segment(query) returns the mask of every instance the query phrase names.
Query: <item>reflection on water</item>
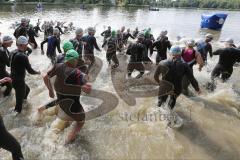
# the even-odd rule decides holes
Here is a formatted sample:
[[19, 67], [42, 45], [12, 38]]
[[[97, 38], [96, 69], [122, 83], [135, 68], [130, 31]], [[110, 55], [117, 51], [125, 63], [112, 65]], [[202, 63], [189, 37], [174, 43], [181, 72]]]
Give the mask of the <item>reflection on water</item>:
[[[105, 51], [96, 54], [103, 62], [103, 66], [97, 78], [93, 83], [95, 89], [102, 90], [110, 92], [119, 98], [119, 104], [112, 112], [92, 120], [87, 121], [76, 142], [68, 146], [64, 146], [64, 138], [69, 130], [69, 128], [65, 129], [62, 133], [56, 134], [52, 133], [49, 128], [55, 117], [49, 117], [44, 119], [43, 123], [37, 126], [33, 125], [33, 120], [37, 106], [44, 103], [49, 99], [47, 91], [40, 76], [27, 76], [27, 82], [31, 88], [31, 92], [29, 98], [31, 105], [23, 111], [22, 115], [16, 118], [8, 110], [15, 105], [14, 95], [10, 98], [0, 102], [0, 109], [7, 127], [11, 132], [20, 142], [26, 158], [31, 159], [43, 160], [50, 159], [127, 159], [209, 159], [214, 160], [239, 159], [240, 155], [240, 144], [239, 133], [240, 131], [238, 110], [240, 109], [239, 93], [234, 91], [239, 91], [239, 68], [235, 68], [232, 79], [225, 84], [220, 83], [215, 93], [208, 93], [203, 87], [203, 96], [189, 99], [183, 96], [179, 98], [176, 108], [180, 115], [187, 121], [181, 130], [174, 130], [167, 128], [164, 121], [156, 121], [148, 120], [144, 118], [153, 113], [159, 113], [156, 109], [157, 97], [142, 98], [142, 96], [137, 96], [135, 106], [130, 106], [118, 97], [123, 96], [115, 91], [114, 85], [111, 78], [116, 78], [119, 71], [113, 74], [106, 63], [105, 56]], [[188, 37], [200, 38], [210, 32], [214, 34], [215, 40], [212, 44], [218, 47], [217, 40], [229, 37], [233, 37], [237, 43], [240, 42], [239, 33], [239, 23], [240, 16], [239, 12], [234, 12], [226, 11], [229, 15], [222, 32], [214, 32], [207, 30], [199, 30], [200, 20], [200, 15], [205, 12], [212, 12], [214, 11], [174, 9], [162, 9], [158, 12], [150, 12], [144, 8], [128, 8], [90, 7], [86, 10], [81, 10], [80, 6], [44, 6], [44, 12], [37, 13], [35, 10], [36, 5], [28, 6], [0, 6], [0, 32], [7, 34], [12, 34], [13, 30], [9, 28], [12, 23], [20, 20], [23, 16], [31, 18], [32, 23], [35, 24], [38, 19], [45, 20], [58, 20], [62, 21], [73, 22], [75, 26], [85, 28], [89, 26], [96, 26], [97, 32], [96, 36], [99, 44], [102, 43], [101, 31], [110, 25], [115, 29], [119, 29], [123, 25], [132, 29], [137, 26], [141, 29], [151, 27], [154, 35], [157, 36], [162, 29], [168, 29], [170, 40], [175, 40], [177, 35]], [[39, 68], [42, 72], [46, 72], [50, 63], [48, 59], [40, 54], [40, 48], [33, 51], [30, 60], [34, 68]], [[209, 79], [209, 73], [206, 67], [199, 73], [195, 67], [196, 77], [199, 81], [201, 88]], [[212, 69], [219, 57], [215, 57], [209, 60], [208, 69]], [[129, 89], [136, 93], [149, 87], [143, 85], [141, 89], [134, 86]], [[2, 159], [11, 159], [10, 154], [1, 150], [0, 153]], [[122, 118], [124, 114], [131, 115], [136, 115], [134, 120]], [[74, 37], [74, 32], [70, 34], [61, 36], [62, 39], [69, 39]], [[91, 98], [82, 97], [83, 104], [86, 104]], [[101, 99], [97, 99], [89, 105], [96, 105], [96, 103], [100, 103]], [[36, 39], [39, 44], [43, 38], [43, 35]], [[152, 85], [150, 88], [155, 89]]]

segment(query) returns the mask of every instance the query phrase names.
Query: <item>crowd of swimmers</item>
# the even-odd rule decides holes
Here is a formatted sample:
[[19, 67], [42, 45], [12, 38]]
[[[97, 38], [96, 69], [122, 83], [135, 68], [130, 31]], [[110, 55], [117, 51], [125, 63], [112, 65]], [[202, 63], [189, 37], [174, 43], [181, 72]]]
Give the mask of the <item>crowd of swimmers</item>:
[[[71, 112], [79, 114], [80, 120], [72, 123], [72, 128], [67, 137], [67, 142], [73, 142], [84, 124], [85, 116], [83, 108], [79, 101], [81, 92], [91, 93], [91, 85], [88, 83], [89, 79], [89, 71], [95, 62], [95, 49], [101, 52], [102, 48], [106, 48], [106, 59], [109, 65], [113, 70], [119, 67], [121, 63], [117, 57], [125, 54], [129, 56], [129, 60], [127, 68], [127, 75], [130, 79], [134, 70], [140, 72], [135, 78], [140, 79], [145, 73], [145, 64], [153, 64], [151, 57], [156, 50], [155, 66], [154, 80], [160, 85], [160, 90], [163, 81], [172, 86], [172, 91], [166, 94], [158, 96], [158, 106], [167, 112], [172, 112], [175, 106], [177, 99], [181, 93], [188, 95], [188, 86], [191, 84], [198, 94], [201, 94], [201, 90], [197, 80], [194, 76], [193, 66], [197, 64], [200, 72], [207, 63], [208, 58], [218, 54], [219, 59], [211, 74], [211, 82], [208, 86], [210, 90], [214, 90], [216, 77], [219, 77], [224, 82], [230, 78], [233, 72], [233, 67], [236, 62], [240, 62], [240, 51], [234, 44], [233, 39], [228, 39], [223, 42], [226, 47], [213, 51], [211, 42], [214, 38], [212, 34], [206, 34], [205, 39], [197, 42], [191, 39], [186, 41], [186, 46], [182, 47], [177, 43], [172, 43], [167, 36], [168, 31], [162, 31], [156, 39], [151, 33], [151, 28], [143, 30], [135, 28], [133, 32], [129, 29], [122, 27], [118, 30], [113, 30], [110, 26], [100, 34], [103, 36], [103, 43], [100, 48], [94, 35], [96, 31], [94, 27], [88, 27], [86, 36], [82, 28], [74, 28], [72, 23], [69, 24], [69, 31], [75, 31], [75, 37], [69, 40], [64, 40], [63, 44], [61, 49], [61, 34], [67, 33], [62, 30], [64, 22], [60, 22], [46, 21], [41, 25], [39, 20], [35, 26], [31, 25], [29, 19], [22, 18], [20, 25], [16, 28], [14, 33], [17, 49], [11, 52], [7, 49], [12, 46], [14, 40], [12, 36], [8, 35], [2, 35], [0, 46], [0, 85], [6, 87], [3, 93], [4, 98], [10, 96], [12, 88], [15, 90], [16, 104], [14, 110], [16, 115], [20, 114], [24, 105], [27, 103], [27, 99], [30, 92], [30, 88], [25, 81], [26, 71], [33, 75], [42, 73], [32, 68], [28, 56], [32, 53], [32, 49], [37, 49], [38, 45], [35, 38], [39, 36], [40, 32], [44, 32], [44, 38], [40, 45], [42, 55], [46, 54], [51, 61], [52, 67], [42, 78], [49, 92], [49, 97], [53, 98], [54, 100], [37, 108], [40, 115], [55, 115], [62, 111], [60, 106], [69, 105], [65, 100], [71, 100]], [[10, 151], [14, 160], [22, 160], [23, 158], [20, 145], [11, 134], [8, 133], [4, 126], [2, 118], [0, 115], [0, 132], [1, 138], [0, 143], [0, 147]], [[58, 118], [51, 126], [57, 130], [63, 130], [72, 120], [69, 121]], [[173, 117], [169, 120], [168, 125], [173, 127], [179, 123], [178, 119]], [[54, 85], [51, 84], [50, 79], [55, 76]], [[47, 48], [45, 53], [44, 46], [47, 43]], [[10, 73], [6, 70], [10, 66]], [[130, 44], [128, 38], [132, 39]]]

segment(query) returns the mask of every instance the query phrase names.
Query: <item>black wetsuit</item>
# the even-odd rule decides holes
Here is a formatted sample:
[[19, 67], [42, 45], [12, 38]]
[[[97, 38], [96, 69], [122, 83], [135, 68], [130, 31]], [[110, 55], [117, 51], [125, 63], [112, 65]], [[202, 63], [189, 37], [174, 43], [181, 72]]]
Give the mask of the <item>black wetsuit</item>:
[[[79, 69], [67, 67], [68, 66], [64, 63], [59, 63], [61, 64], [55, 64], [54, 66], [48, 73], [49, 78], [56, 76], [56, 79], [54, 83], [54, 87], [56, 91], [57, 95], [57, 100], [53, 101], [46, 105], [46, 109], [54, 106], [58, 104], [62, 107], [69, 107], [71, 112], [76, 113], [82, 112], [81, 116], [80, 114], [82, 121], [84, 121], [85, 117], [84, 111], [82, 105], [80, 104], [81, 86], [87, 83], [83, 80], [84, 76]], [[64, 100], [71, 99], [73, 102], [72, 106], [65, 106], [64, 101]]]
[[50, 60], [51, 60], [51, 61], [53, 65], [56, 61], [56, 48], [57, 48], [59, 53], [62, 53], [60, 46], [60, 41], [56, 36], [53, 36], [49, 37], [41, 43], [41, 50], [43, 50], [43, 45], [46, 43], [48, 43], [47, 50], [47, 55]]
[[127, 68], [128, 72], [128, 76], [132, 76], [131, 75], [134, 70], [135, 69], [139, 71], [140, 73], [139, 77], [140, 76], [144, 75], [145, 69], [142, 62], [143, 62], [144, 59], [145, 47], [142, 43], [138, 42], [137, 42], [133, 44], [128, 47], [127, 52], [127, 53], [125, 54], [130, 55], [130, 60]]
[[33, 28], [36, 34], [38, 34], [40, 30], [41, 33], [42, 31], [38, 25]]
[[123, 42], [126, 46], [127, 44], [127, 42], [130, 36], [132, 39], [135, 39], [135, 37], [132, 37], [134, 36], [130, 33], [124, 33], [123, 36]]
[[148, 56], [148, 52], [150, 49], [150, 55], [154, 54], [153, 53], [153, 43], [151, 38], [146, 38], [143, 42], [144, 46], [145, 44], [145, 50], [144, 55], [143, 59], [144, 57], [143, 61], [146, 62], [152, 62]]
[[197, 45], [197, 49], [199, 53], [200, 53], [202, 57], [204, 62], [206, 63], [207, 61], [208, 52], [211, 58], [213, 56], [212, 49], [212, 45], [209, 43], [205, 41], [201, 42], [200, 41]]
[[26, 26], [20, 26], [15, 30], [14, 35], [16, 39], [21, 36], [23, 36], [27, 37], [28, 33], [27, 35], [28, 29]]
[[170, 49], [171, 48], [171, 44], [169, 40], [168, 41], [168, 37], [164, 36], [161, 37], [156, 41], [153, 43], [153, 49], [155, 46], [157, 50], [156, 63], [157, 64], [161, 61], [167, 59], [167, 49]]
[[212, 80], [216, 77], [222, 75], [221, 78], [224, 81], [228, 79], [229, 79], [233, 72], [233, 66], [236, 62], [240, 62], [240, 49], [232, 48], [226, 48], [224, 49], [220, 49], [214, 52], [213, 51], [213, 55], [219, 55], [219, 59], [218, 63], [213, 70], [211, 74]]
[[133, 37], [135, 37], [136, 38], [139, 32], [140, 31], [136, 30], [133, 32]]
[[104, 41], [102, 42], [105, 42], [107, 38], [111, 37], [111, 30], [106, 30], [100, 34], [102, 35], [100, 36], [104, 36]]
[[82, 37], [82, 41], [87, 43], [86, 44], [84, 47], [84, 56], [85, 60], [90, 60], [91, 62], [92, 65], [95, 61], [94, 50], [95, 47], [99, 52], [100, 50], [100, 49], [98, 45], [97, 46], [96, 38], [94, 36], [89, 35]]
[[2, 148], [12, 153], [12, 159], [15, 160], [23, 160], [23, 155], [21, 150], [21, 146], [20, 145], [17, 141], [6, 129], [4, 125], [3, 119], [2, 118], [0, 114], [0, 138], [1, 136], [0, 143], [0, 148]]
[[33, 28], [29, 28], [28, 33], [29, 39], [29, 43], [33, 43], [35, 45], [34, 48], [36, 49], [38, 46], [37, 41], [36, 43], [35, 37], [38, 37]]
[[[4, 78], [5, 77], [10, 77], [9, 73], [6, 70], [6, 66], [10, 67], [9, 52], [6, 48], [2, 47], [0, 47], [0, 79]], [[3, 97], [8, 96], [9, 96], [11, 92], [12, 88], [12, 87], [11, 83], [7, 82], [8, 83], [4, 83], [0, 86], [5, 86], [7, 87], [3, 94], [5, 96]]]
[[173, 88], [174, 94], [170, 95], [168, 93], [170, 92], [166, 90], [166, 93], [162, 95], [163, 90], [165, 90], [165, 88], [171, 88], [168, 86], [161, 86], [161, 82], [160, 84], [159, 93], [159, 100], [158, 104], [159, 108], [163, 103], [165, 103], [169, 95], [170, 97], [169, 106], [173, 109], [176, 103], [177, 98], [182, 92], [182, 81], [184, 76], [187, 76], [195, 90], [199, 92], [199, 88], [197, 80], [195, 79], [190, 67], [185, 63], [181, 62], [181, 60], [174, 60], [176, 61], [170, 60], [163, 60], [165, 61], [161, 61], [157, 68], [154, 76], [155, 80], [159, 83], [160, 82], [159, 78], [160, 74], [162, 74], [162, 80], [169, 82], [171, 83], [167, 85], [173, 85]]
[[22, 109], [22, 105], [24, 100], [26, 100], [30, 91], [30, 89], [26, 83], [25, 82], [26, 70], [31, 74], [39, 74], [39, 72], [38, 72], [33, 69], [32, 68], [27, 55], [23, 52], [16, 50], [11, 53], [10, 61], [11, 59], [11, 75], [13, 88], [15, 89], [16, 98], [16, 102], [15, 111], [20, 113]]
[[112, 38], [111, 36], [111, 38], [104, 42], [105, 43], [101, 46], [104, 47], [106, 44], [108, 48], [107, 51], [106, 56], [107, 60], [109, 63], [110, 64], [111, 64], [111, 60], [115, 63], [114, 67], [115, 67], [119, 66], [119, 62], [116, 54], [117, 50], [117, 38]]
[[60, 26], [56, 26], [55, 28], [57, 28], [59, 30], [60, 34], [64, 34], [64, 33], [61, 28]]
[[83, 46], [81, 38], [80, 40], [79, 40], [75, 38], [73, 39], [72, 39], [69, 41], [73, 44], [74, 50], [76, 50], [78, 52], [79, 56], [79, 58], [82, 58], [82, 54]]

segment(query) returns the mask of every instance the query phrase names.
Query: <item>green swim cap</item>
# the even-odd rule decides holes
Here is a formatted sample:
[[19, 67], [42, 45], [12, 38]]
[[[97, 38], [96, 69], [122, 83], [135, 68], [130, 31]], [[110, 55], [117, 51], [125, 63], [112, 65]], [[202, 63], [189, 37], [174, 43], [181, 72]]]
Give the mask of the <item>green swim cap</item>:
[[151, 37], [150, 36], [150, 31], [146, 30], [148, 31], [145, 31], [144, 36], [147, 38]]
[[111, 36], [115, 38], [116, 36], [116, 31], [114, 29], [111, 33]]
[[67, 52], [65, 56], [65, 62], [69, 62], [69, 61], [78, 59], [79, 57], [79, 55], [75, 50], [71, 49], [68, 51]]
[[74, 49], [73, 44], [69, 41], [65, 41], [63, 44], [63, 49], [65, 53], [69, 50]]

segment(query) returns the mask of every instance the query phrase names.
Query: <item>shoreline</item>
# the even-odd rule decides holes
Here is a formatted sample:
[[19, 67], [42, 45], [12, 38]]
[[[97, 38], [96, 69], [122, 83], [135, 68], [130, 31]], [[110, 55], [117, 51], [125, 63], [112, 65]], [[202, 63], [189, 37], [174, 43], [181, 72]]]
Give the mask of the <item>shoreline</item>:
[[[80, 5], [84, 4], [85, 6], [89, 6], [93, 7], [94, 6], [111, 7], [129, 8], [149, 8], [149, 6], [147, 5], [138, 5], [134, 4], [124, 5], [120, 5], [104, 4], [98, 3], [100, 4], [90, 4], [80, 3], [76, 2], [71, 4], [71, 5], [64, 3], [56, 3], [42, 2], [43, 5], [56, 5], [67, 6], [76, 5]], [[207, 8], [189, 7], [166, 7], [158, 6], [153, 8], [166, 9], [188, 9], [205, 10], [215, 10], [232, 11], [240, 11], [240, 7], [239, 9], [234, 9], [216, 8]], [[17, 3], [17, 1], [15, 4], [10, 2], [0, 2], [0, 5], [20, 5], [18, 6], [25, 5], [36, 5], [39, 3], [37, 2], [21, 2]], [[157, 12], [159, 11], [154, 11]]]

